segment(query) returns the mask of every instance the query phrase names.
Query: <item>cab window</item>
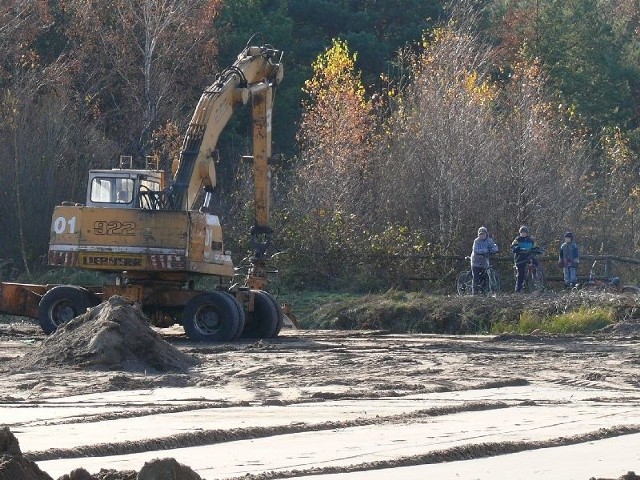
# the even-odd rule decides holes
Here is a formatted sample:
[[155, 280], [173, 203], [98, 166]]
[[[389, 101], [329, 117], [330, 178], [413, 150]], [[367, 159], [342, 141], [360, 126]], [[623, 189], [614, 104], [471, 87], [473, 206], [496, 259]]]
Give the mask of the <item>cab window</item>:
[[95, 177], [92, 181], [91, 186], [90, 201], [96, 203], [118, 203], [127, 204], [131, 203], [133, 199], [134, 179], [123, 178], [103, 177]]

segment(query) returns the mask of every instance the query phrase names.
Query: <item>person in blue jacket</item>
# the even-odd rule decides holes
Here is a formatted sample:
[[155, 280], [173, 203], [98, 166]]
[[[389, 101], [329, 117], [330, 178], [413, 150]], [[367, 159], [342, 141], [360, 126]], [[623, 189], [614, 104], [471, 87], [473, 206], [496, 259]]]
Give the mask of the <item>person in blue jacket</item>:
[[521, 226], [519, 230], [519, 235], [513, 241], [511, 245], [512, 251], [514, 255], [514, 264], [517, 270], [515, 289], [516, 292], [522, 292], [524, 281], [526, 273], [526, 265], [530, 258], [534, 262], [536, 262], [533, 252], [535, 248], [535, 241], [529, 234], [529, 230], [527, 226]]
[[580, 261], [579, 254], [579, 249], [576, 243], [572, 232], [569, 231], [564, 234], [564, 243], [560, 245], [558, 264], [563, 270], [565, 286], [570, 289], [576, 285], [577, 281], [577, 267]]
[[499, 252], [498, 247], [491, 237], [489, 237], [487, 228], [483, 226], [478, 229], [478, 234], [473, 243], [471, 257], [472, 281], [472, 294], [480, 293], [481, 289], [486, 289], [486, 270], [489, 265], [489, 255]]

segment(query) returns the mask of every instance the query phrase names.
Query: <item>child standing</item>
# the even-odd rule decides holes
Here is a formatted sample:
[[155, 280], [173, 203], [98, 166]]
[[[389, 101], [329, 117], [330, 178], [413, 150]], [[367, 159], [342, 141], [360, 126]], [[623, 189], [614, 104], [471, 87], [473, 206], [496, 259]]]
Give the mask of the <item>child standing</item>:
[[573, 288], [577, 282], [577, 266], [579, 263], [579, 250], [573, 236], [573, 232], [567, 231], [564, 236], [564, 242], [560, 247], [558, 265], [563, 269], [565, 288]]
[[534, 255], [536, 247], [534, 239], [529, 234], [529, 228], [526, 226], [521, 226], [519, 230], [519, 235], [513, 241], [511, 245], [512, 251], [514, 255], [514, 262], [517, 272], [515, 290], [517, 293], [522, 291], [526, 274], [526, 267], [528, 262], [530, 261], [537, 265], [537, 262]]
[[478, 229], [478, 236], [473, 242], [471, 258], [472, 278], [472, 290], [473, 294], [479, 293], [487, 287], [486, 271], [489, 265], [489, 255], [497, 253], [500, 250], [491, 237], [489, 237], [487, 228], [483, 226]]

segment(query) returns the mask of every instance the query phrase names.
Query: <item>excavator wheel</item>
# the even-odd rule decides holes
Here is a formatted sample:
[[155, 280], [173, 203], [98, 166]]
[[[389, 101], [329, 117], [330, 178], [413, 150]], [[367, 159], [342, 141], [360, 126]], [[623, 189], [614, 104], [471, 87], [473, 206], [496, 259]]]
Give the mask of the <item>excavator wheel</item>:
[[214, 291], [199, 294], [192, 298], [186, 305], [184, 309], [182, 324], [187, 335], [191, 340], [214, 342], [223, 342], [233, 340], [239, 328], [240, 316], [234, 298], [224, 292]]
[[271, 295], [261, 290], [252, 290], [254, 297], [254, 310], [247, 312], [245, 327], [241, 337], [248, 338], [271, 338], [277, 334], [278, 330], [279, 321], [282, 321], [282, 313], [277, 304]]
[[274, 332], [270, 338], [274, 338], [278, 336], [284, 324], [284, 316], [281, 305], [273, 295], [269, 292], [263, 291], [262, 293], [266, 295], [274, 305], [277, 312], [277, 324], [276, 328]]
[[235, 340], [239, 338], [244, 330], [246, 318], [244, 310], [241, 304], [231, 292], [224, 291], [221, 293], [224, 293], [230, 297], [235, 305], [237, 309], [239, 317], [238, 327], [232, 339]]
[[90, 307], [95, 304], [89, 292], [81, 287], [71, 286], [58, 286], [51, 289], [44, 294], [39, 302], [38, 313], [38, 321], [44, 333], [48, 335], [52, 333], [62, 324], [85, 312]]

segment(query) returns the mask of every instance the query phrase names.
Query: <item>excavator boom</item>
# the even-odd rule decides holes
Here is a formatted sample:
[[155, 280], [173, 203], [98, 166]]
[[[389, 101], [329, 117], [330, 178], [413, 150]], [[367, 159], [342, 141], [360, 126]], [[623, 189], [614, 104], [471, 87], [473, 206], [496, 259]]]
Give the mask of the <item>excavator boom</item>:
[[220, 133], [227, 124], [236, 108], [247, 103], [251, 97], [253, 104], [252, 112], [254, 125], [253, 145], [254, 151], [254, 161], [260, 164], [260, 177], [255, 179], [260, 195], [256, 205], [260, 204], [260, 211], [268, 210], [268, 199], [264, 196], [266, 171], [261, 164], [266, 164], [271, 153], [271, 114], [273, 90], [283, 77], [283, 70], [280, 62], [282, 53], [268, 46], [247, 47], [238, 57], [234, 64], [222, 71], [214, 83], [204, 91], [194, 112], [185, 136], [174, 180], [169, 193], [169, 207], [175, 210], [192, 210], [203, 187], [210, 191], [216, 184], [214, 160], [213, 156]]

